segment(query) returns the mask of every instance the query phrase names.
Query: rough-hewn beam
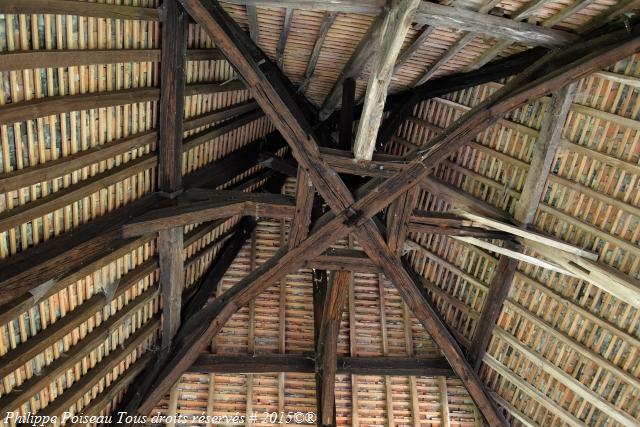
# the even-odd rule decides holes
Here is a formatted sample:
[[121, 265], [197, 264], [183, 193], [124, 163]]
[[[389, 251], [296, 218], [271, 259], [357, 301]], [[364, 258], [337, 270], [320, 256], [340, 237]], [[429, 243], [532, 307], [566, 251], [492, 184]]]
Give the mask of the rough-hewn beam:
[[[222, 356], [211, 354], [201, 354], [187, 371], [197, 373], [240, 374], [284, 372], [305, 373], [315, 373], [315, 359], [310, 356], [288, 354], [284, 355], [240, 356]], [[363, 375], [426, 376], [439, 376], [454, 377], [454, 374], [446, 360], [441, 358], [427, 359], [404, 357], [337, 357], [337, 374]]]
[[[185, 64], [187, 16], [176, 0], [167, 0], [163, 2], [164, 18], [162, 25], [161, 70], [158, 134], [158, 188], [162, 195], [172, 199], [182, 190], [183, 128], [185, 85]], [[183, 228], [179, 226], [158, 231], [158, 248], [160, 271], [160, 283], [163, 305], [163, 325], [161, 345], [163, 349], [169, 349], [173, 337], [179, 328], [181, 316], [181, 298], [184, 285], [184, 259]]]
[[190, 190], [184, 197], [180, 197], [176, 206], [158, 209], [134, 219], [129, 223], [123, 226], [123, 235], [129, 237], [196, 223], [231, 217], [236, 215], [277, 218], [290, 218], [294, 216], [295, 206], [290, 197], [272, 194], [250, 193], [206, 190], [200, 191]]
[[340, 101], [343, 88], [344, 81], [348, 79], [356, 79], [360, 75], [378, 47], [377, 42], [383, 30], [383, 25], [386, 14], [382, 13], [376, 17], [359, 43], [351, 57], [344, 67], [339, 77], [324, 101], [319, 114], [320, 120], [326, 120], [335, 109]]
[[[51, 68], [101, 64], [140, 62], [160, 62], [161, 49], [99, 49], [77, 50], [59, 49], [57, 50], [13, 51], [0, 52], [0, 71], [6, 71], [41, 68]], [[189, 49], [186, 55], [187, 61], [218, 60], [224, 59], [217, 49]]]
[[547, 29], [528, 23], [515, 21], [511, 19], [443, 5], [437, 3], [423, 2], [416, 13], [413, 21], [437, 27], [444, 27], [484, 34], [496, 38], [505, 38], [532, 46], [541, 46], [551, 48], [563, 46], [578, 40], [577, 36], [567, 32]]
[[72, 0], [3, 0], [0, 4], [0, 13], [15, 14], [48, 14], [71, 15], [104, 18], [130, 20], [161, 21], [162, 16], [161, 9], [88, 2], [79, 2]]
[[287, 7], [285, 11], [285, 15], [283, 24], [283, 28], [281, 33], [276, 51], [276, 62], [279, 68], [283, 70], [284, 58], [284, 54], [293, 17], [293, 10], [291, 7]]
[[379, 273], [379, 269], [369, 258], [364, 252], [353, 249], [343, 249], [331, 248], [316, 258], [305, 262], [305, 268], [311, 268], [332, 271], [354, 271], [372, 273]]
[[337, 366], [337, 345], [341, 314], [348, 295], [348, 290], [350, 283], [351, 273], [343, 271], [334, 272], [329, 282], [325, 297], [317, 347], [317, 365], [321, 382], [321, 393], [320, 400], [322, 419], [320, 423], [324, 426], [333, 425], [335, 402], [335, 378]]
[[353, 132], [354, 110], [355, 100], [356, 84], [354, 78], [344, 79], [342, 94], [342, 107], [340, 113], [340, 115], [338, 146], [343, 150], [351, 152], [353, 141]]
[[398, 0], [393, 3], [382, 24], [383, 29], [376, 42], [377, 48], [374, 58], [363, 104], [363, 114], [359, 123], [353, 150], [356, 159], [370, 160], [376, 145], [376, 139], [382, 119], [388, 89], [396, 61], [401, 49], [413, 15], [420, 4], [420, 0]]
[[[485, 295], [484, 304], [480, 317], [477, 322], [474, 334], [470, 345], [467, 350], [467, 356], [474, 369], [479, 370], [483, 358], [492, 335], [494, 326], [499, 316], [503, 304], [509, 293], [518, 262], [518, 261], [505, 255], [501, 255], [493, 274], [488, 293]], [[511, 250], [521, 250], [516, 244], [506, 241], [504, 246]]]
[[308, 62], [302, 82], [298, 90], [302, 93], [305, 93], [315, 72], [316, 67], [324, 41], [328, 33], [336, 18], [337, 14], [333, 12], [326, 13], [321, 25], [310, 57]]
[[311, 216], [314, 202], [315, 190], [313, 184], [309, 179], [308, 174], [300, 167], [298, 167], [297, 180], [296, 195], [295, 199], [296, 203], [296, 208], [292, 223], [291, 223], [288, 246], [291, 248], [295, 247], [308, 236], [311, 220]]
[[404, 249], [404, 243], [407, 235], [410, 218], [414, 209], [419, 189], [415, 188], [403, 194], [393, 203], [389, 207], [387, 213], [387, 242], [390, 249], [399, 257]]
[[562, 131], [572, 104], [577, 85], [573, 84], [564, 88], [552, 96], [541, 125], [541, 131], [533, 146], [531, 160], [521, 195], [515, 207], [514, 218], [521, 223], [528, 224], [532, 222], [544, 191], [550, 171], [558, 149], [562, 141]]

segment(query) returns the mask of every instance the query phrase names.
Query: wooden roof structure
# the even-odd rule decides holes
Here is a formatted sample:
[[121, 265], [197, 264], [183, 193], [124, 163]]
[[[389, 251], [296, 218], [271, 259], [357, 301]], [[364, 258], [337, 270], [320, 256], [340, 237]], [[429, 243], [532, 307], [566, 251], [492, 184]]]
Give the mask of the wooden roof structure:
[[[125, 412], [131, 416], [165, 415], [161, 424], [176, 426], [313, 424], [367, 426], [433, 425], [640, 426], [640, 24], [636, 0], [224, 0], [0, 0], [0, 426], [17, 426], [45, 416], [45, 425], [103, 424], [104, 419], [71, 420], [70, 415], [103, 416]], [[104, 425], [132, 425], [140, 420], [115, 418]]]

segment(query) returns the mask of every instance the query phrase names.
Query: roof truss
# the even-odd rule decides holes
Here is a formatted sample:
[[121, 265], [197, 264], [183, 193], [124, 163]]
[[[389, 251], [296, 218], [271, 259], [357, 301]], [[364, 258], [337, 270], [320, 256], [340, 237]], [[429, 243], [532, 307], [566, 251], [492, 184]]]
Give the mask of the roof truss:
[[[255, 99], [289, 144], [300, 167], [299, 177], [311, 183], [332, 210], [317, 222], [323, 226], [304, 237], [310, 212], [308, 195], [301, 197], [304, 201], [297, 211], [300, 233], [299, 242], [262, 265], [221, 297], [206, 304], [200, 312], [188, 319], [178, 336], [172, 352], [136, 389], [141, 401], [138, 411], [148, 413], [154, 404], [195, 360], [199, 352], [238, 308], [250, 303], [256, 295], [289, 272], [297, 269], [321, 255], [333, 242], [349, 233], [353, 233], [370, 259], [396, 286], [404, 300], [440, 347], [454, 371], [462, 381], [490, 425], [504, 425], [504, 420], [449, 330], [442, 321], [411, 270], [405, 267], [386, 241], [372, 217], [403, 194], [408, 195], [427, 177], [438, 163], [446, 159], [451, 152], [497, 120], [506, 112], [530, 100], [562, 87], [586, 74], [597, 70], [603, 62], [611, 62], [635, 52], [638, 47], [637, 35], [621, 31], [570, 47], [561, 55], [549, 54], [529, 67], [509, 84], [436, 138], [427, 148], [413, 153], [402, 169], [357, 200], [336, 173], [323, 159], [315, 139], [313, 129], [297, 106], [286, 83], [277, 69], [254, 45], [217, 3], [211, 1], [181, 0], [186, 10], [209, 33], [220, 50], [234, 66], [252, 92]], [[334, 363], [327, 369], [326, 360], [335, 360], [330, 351], [321, 360], [323, 372], [332, 371]], [[406, 214], [400, 226], [409, 222]], [[332, 383], [324, 377], [323, 384]], [[327, 408], [328, 403], [325, 399], [322, 407]], [[341, 293], [336, 291], [335, 301]]]

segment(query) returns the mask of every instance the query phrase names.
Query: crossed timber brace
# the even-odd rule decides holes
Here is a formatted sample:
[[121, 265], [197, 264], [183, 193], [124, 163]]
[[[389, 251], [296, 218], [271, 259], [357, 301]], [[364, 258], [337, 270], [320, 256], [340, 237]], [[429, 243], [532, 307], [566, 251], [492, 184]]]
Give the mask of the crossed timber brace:
[[437, 165], [476, 134], [492, 124], [508, 111], [559, 88], [608, 64], [636, 52], [639, 46], [638, 29], [616, 31], [588, 42], [575, 44], [558, 55], [554, 52], [548, 54], [442, 134], [427, 149], [415, 154], [405, 169], [389, 178], [357, 201], [335, 171], [322, 160], [311, 127], [298, 109], [283, 83], [280, 73], [217, 3], [211, 0], [180, 0], [185, 9], [209, 34], [216, 45], [243, 78], [258, 103], [290, 145], [296, 159], [332, 211], [322, 227], [288, 251], [284, 248], [273, 258], [254, 271], [219, 298], [210, 302], [195, 316], [187, 320], [182, 330], [189, 332], [179, 335], [172, 354], [162, 365], [150, 386], [137, 392], [141, 403], [137, 409], [139, 413], [148, 413], [198, 356], [201, 351], [234, 313], [286, 274], [302, 267], [304, 262], [321, 255], [333, 242], [352, 232], [369, 257], [395, 285], [406, 303], [437, 344], [490, 425], [506, 425], [505, 421], [474, 370], [468, 363], [456, 341], [431, 304], [397, 256], [390, 249], [371, 218], [402, 194], [408, 192], [432, 172]]

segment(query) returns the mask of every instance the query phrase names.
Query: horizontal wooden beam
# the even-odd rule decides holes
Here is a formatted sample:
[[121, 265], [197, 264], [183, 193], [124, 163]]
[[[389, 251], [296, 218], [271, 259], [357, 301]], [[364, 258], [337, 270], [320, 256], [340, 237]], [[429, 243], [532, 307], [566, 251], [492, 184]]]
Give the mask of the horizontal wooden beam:
[[150, 153], [114, 167], [71, 186], [60, 190], [47, 196], [6, 211], [0, 214], [0, 231], [5, 231], [28, 222], [81, 200], [85, 197], [119, 182], [134, 175], [156, 167], [158, 159], [155, 153]]
[[379, 269], [364, 252], [352, 249], [343, 249], [331, 248], [319, 256], [305, 263], [305, 267], [308, 268], [331, 271], [353, 271], [371, 273], [380, 273]]
[[[153, 143], [157, 142], [157, 134], [156, 129], [142, 132], [84, 150], [77, 153], [41, 164], [5, 173], [0, 174], [0, 193], [12, 191], [62, 176], [66, 174], [100, 162]], [[249, 119], [262, 117], [255, 102], [249, 101], [243, 103], [206, 113], [185, 121], [183, 130], [188, 131], [214, 122], [227, 120], [239, 115], [235, 120], [221, 123], [206, 131], [206, 135], [213, 138], [248, 123]], [[244, 115], [250, 112], [256, 112], [254, 115]], [[200, 137], [201, 142], [207, 139]]]
[[[310, 373], [315, 372], [315, 360], [312, 356], [296, 355], [269, 355], [259, 356], [247, 355], [221, 356], [209, 354], [202, 354], [190, 368], [188, 372], [199, 373], [240, 374], [281, 372]], [[426, 376], [439, 376], [454, 377], [454, 373], [444, 358], [425, 359], [404, 357], [337, 357], [337, 372], [341, 374], [362, 375]]]
[[512, 234], [503, 231], [499, 231], [478, 227], [473, 227], [473, 222], [459, 216], [444, 212], [435, 212], [417, 211], [411, 216], [408, 226], [409, 232], [434, 234], [456, 236], [463, 236], [503, 240], [513, 238]]
[[[0, 324], [4, 324], [30, 308], [41, 298], [45, 298], [91, 273], [123, 255], [142, 245], [153, 238], [153, 234], [134, 239], [122, 239], [121, 226], [132, 218], [137, 217], [154, 208], [161, 207], [163, 202], [155, 195], [149, 195], [139, 200], [93, 220], [67, 233], [0, 261], [0, 269], [3, 273], [0, 277]], [[196, 185], [220, 186], [254, 166], [263, 141], [257, 140], [239, 149], [184, 177], [184, 183], [187, 188]], [[48, 291], [37, 299], [30, 291], [46, 284]], [[277, 150], [280, 145], [274, 145], [270, 150]]]
[[130, 237], [154, 232], [174, 227], [232, 217], [236, 215], [277, 218], [292, 218], [295, 212], [295, 204], [290, 197], [272, 194], [247, 193], [228, 191], [200, 190], [202, 191], [190, 191], [183, 197], [179, 197], [177, 205], [151, 211], [133, 220], [123, 226], [123, 236]]
[[[8, 71], [30, 69], [67, 67], [101, 64], [155, 62], [160, 62], [160, 49], [98, 49], [78, 50], [59, 49], [55, 50], [9, 51], [0, 53], [0, 71]], [[220, 60], [224, 59], [219, 49], [187, 49], [186, 59], [189, 61]]]
[[[130, 89], [71, 95], [47, 97], [7, 104], [0, 106], [0, 125], [30, 120], [57, 114], [99, 108], [104, 108], [135, 103], [158, 101], [160, 90], [154, 87]], [[241, 81], [233, 81], [228, 83], [200, 83], [187, 85], [185, 89], [185, 96], [233, 91], [246, 89]]]
[[68, 15], [129, 20], [158, 21], [162, 21], [162, 13], [160, 8], [153, 8], [130, 6], [90, 2], [80, 2], [73, 0], [3, 0], [0, 4], [0, 13], [5, 14], [47, 14]]
[[354, 13], [370, 15], [374, 15], [381, 12], [386, 3], [385, 0], [333, 0], [329, 1], [321, 0], [228, 0], [227, 2], [233, 4], [266, 7], [272, 7], [319, 11], [331, 11], [345, 13]]
[[578, 36], [567, 32], [545, 28], [524, 22], [520, 22], [507, 18], [439, 4], [430, 2], [423, 2], [414, 16], [415, 22], [437, 27], [445, 27], [460, 30], [481, 33], [497, 38], [505, 38], [532, 46], [541, 46], [551, 48], [567, 45], [578, 40]]

